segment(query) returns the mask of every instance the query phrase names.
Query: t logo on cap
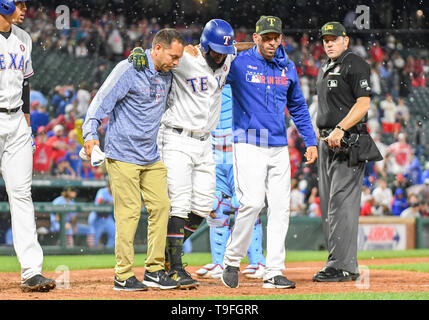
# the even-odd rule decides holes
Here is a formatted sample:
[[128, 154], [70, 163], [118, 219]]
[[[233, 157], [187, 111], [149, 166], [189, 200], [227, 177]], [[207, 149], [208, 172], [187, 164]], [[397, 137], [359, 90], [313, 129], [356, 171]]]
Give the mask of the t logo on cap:
[[282, 34], [282, 22], [280, 18], [275, 16], [261, 16], [259, 20], [257, 21], [256, 26], [256, 32], [259, 36], [260, 35], [268, 33], [275, 33]]
[[274, 26], [274, 22], [277, 20], [274, 18], [268, 18], [266, 19], [270, 22], [270, 26]]

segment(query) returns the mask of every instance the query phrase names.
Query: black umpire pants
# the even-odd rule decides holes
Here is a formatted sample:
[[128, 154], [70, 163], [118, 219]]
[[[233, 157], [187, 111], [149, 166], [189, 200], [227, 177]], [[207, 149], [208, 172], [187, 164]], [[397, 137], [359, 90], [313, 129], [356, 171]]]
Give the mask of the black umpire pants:
[[363, 163], [353, 167], [348, 167], [346, 159], [338, 153], [336, 153], [329, 148], [326, 142], [320, 139], [318, 150], [319, 154], [318, 159], [319, 190], [322, 220], [322, 224], [325, 240], [329, 254], [326, 266], [344, 270], [354, 273], [358, 273], [357, 253], [358, 227], [360, 212], [360, 205], [365, 164]]

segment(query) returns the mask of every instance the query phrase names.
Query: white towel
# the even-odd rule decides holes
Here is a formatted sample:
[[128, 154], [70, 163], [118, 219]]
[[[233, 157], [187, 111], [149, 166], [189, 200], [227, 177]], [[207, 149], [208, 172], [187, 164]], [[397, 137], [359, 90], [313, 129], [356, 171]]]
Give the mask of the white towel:
[[105, 159], [105, 153], [101, 151], [101, 150], [98, 145], [95, 145], [92, 151], [91, 156], [91, 157], [88, 156], [83, 148], [80, 150], [79, 155], [83, 160], [91, 160], [91, 165], [95, 167], [98, 166], [102, 165]]

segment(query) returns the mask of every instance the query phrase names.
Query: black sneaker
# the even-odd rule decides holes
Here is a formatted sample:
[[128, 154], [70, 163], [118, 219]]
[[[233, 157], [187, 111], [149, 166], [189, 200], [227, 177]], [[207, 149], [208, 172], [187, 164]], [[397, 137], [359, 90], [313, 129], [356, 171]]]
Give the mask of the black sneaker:
[[222, 274], [221, 279], [224, 285], [231, 288], [236, 288], [239, 286], [238, 277], [239, 267], [227, 266], [226, 266]]
[[345, 270], [338, 269], [331, 267], [325, 267], [325, 268], [316, 273], [313, 277], [313, 281], [318, 282], [337, 282], [354, 281], [359, 279], [361, 274], [357, 273], [352, 273]]
[[166, 274], [164, 270], [160, 270], [155, 272], [149, 272], [146, 270], [144, 275], [143, 284], [144, 284], [149, 287], [155, 288], [159, 288], [163, 290], [173, 289], [179, 287], [179, 283], [176, 281], [172, 279]]
[[191, 289], [195, 288], [199, 286], [199, 282], [198, 281], [193, 279], [189, 273], [183, 267], [179, 268], [171, 269], [167, 276], [178, 282], [180, 286], [179, 288], [182, 289]]
[[131, 277], [126, 280], [122, 281], [119, 281], [115, 275], [114, 282], [114, 290], [121, 291], [147, 291], [148, 287], [141, 282], [134, 276]]
[[269, 288], [288, 289], [292, 289], [296, 287], [296, 283], [287, 279], [287, 278], [282, 275], [278, 275], [263, 281], [263, 288]]
[[26, 280], [21, 283], [21, 287], [22, 291], [27, 292], [47, 292], [55, 288], [56, 284], [55, 280], [51, 279], [49, 279], [39, 274], [38, 274]]

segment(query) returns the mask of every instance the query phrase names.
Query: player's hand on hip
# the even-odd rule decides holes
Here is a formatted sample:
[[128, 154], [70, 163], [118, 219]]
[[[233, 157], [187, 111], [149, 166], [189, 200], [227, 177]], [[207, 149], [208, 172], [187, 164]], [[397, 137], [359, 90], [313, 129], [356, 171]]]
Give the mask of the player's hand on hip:
[[184, 49], [184, 51], [188, 53], [189, 54], [194, 57], [198, 57], [198, 50], [196, 46], [191, 45], [187, 45]]
[[128, 58], [129, 63], [132, 63], [134, 68], [138, 71], [142, 71], [146, 68], [148, 68], [148, 59], [146, 54], [143, 48], [139, 47], [135, 47], [131, 52]]
[[89, 140], [84, 143], [84, 147], [85, 153], [89, 156], [87, 157], [91, 157], [92, 151], [95, 145], [100, 145], [99, 140]]
[[304, 155], [305, 156], [307, 161], [304, 163], [307, 165], [311, 164], [315, 162], [318, 156], [317, 146], [310, 146], [309, 147], [308, 146]]

